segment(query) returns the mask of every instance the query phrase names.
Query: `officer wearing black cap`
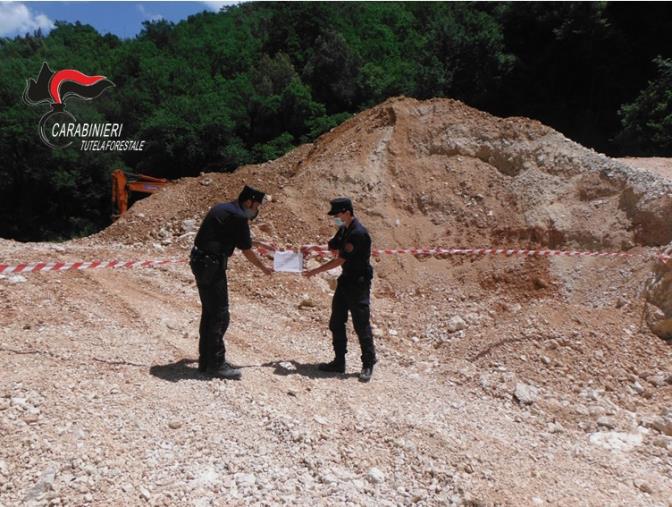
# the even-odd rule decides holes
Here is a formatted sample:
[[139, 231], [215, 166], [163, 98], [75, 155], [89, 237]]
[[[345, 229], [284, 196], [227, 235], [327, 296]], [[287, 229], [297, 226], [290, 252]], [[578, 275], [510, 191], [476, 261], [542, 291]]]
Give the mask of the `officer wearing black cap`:
[[315, 269], [304, 272], [304, 276], [310, 277], [342, 265], [342, 273], [338, 280], [337, 287], [332, 300], [332, 310], [329, 327], [332, 333], [335, 358], [329, 363], [323, 363], [318, 368], [323, 371], [345, 373], [345, 357], [347, 350], [346, 324], [349, 311], [352, 316], [354, 327], [359, 339], [361, 350], [362, 369], [359, 377], [361, 381], [370, 381], [374, 366], [377, 361], [370, 322], [370, 292], [373, 270], [370, 263], [371, 247], [371, 238], [366, 228], [355, 218], [351, 200], [347, 198], [337, 198], [330, 202], [331, 208], [328, 214], [335, 217], [338, 230], [336, 234], [329, 242], [329, 249], [338, 252], [338, 257]]
[[223, 338], [229, 324], [229, 311], [228, 290], [226, 270], [228, 258], [232, 255], [235, 248], [239, 248], [247, 259], [266, 274], [270, 275], [273, 271], [266, 267], [251, 249], [254, 243], [251, 238], [249, 220], [253, 220], [257, 215], [265, 194], [246, 185], [236, 201], [214, 205], [206, 215], [195, 238], [195, 242], [190, 257], [190, 265], [196, 280], [202, 307], [202, 311], [199, 330], [199, 371], [214, 376], [238, 380], [241, 376], [240, 370], [232, 367], [225, 361], [225, 347]]

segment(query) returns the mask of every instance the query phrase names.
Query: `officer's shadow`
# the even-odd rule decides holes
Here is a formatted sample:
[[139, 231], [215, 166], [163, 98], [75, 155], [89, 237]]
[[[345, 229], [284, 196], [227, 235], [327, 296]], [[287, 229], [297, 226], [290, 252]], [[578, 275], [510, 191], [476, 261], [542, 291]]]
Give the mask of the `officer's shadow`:
[[[194, 359], [182, 359], [176, 362], [162, 365], [154, 365], [150, 367], [149, 373], [158, 378], [172, 382], [177, 382], [183, 380], [210, 380], [209, 378], [199, 373], [197, 366], [198, 361]], [[196, 366], [189, 366], [193, 364]]]
[[287, 361], [274, 361], [265, 363], [260, 366], [265, 367], [274, 368], [274, 374], [282, 376], [299, 375], [313, 379], [333, 379], [344, 380], [349, 378], [358, 377], [358, 373], [344, 373], [346, 374], [337, 373], [323, 372], [318, 369], [319, 363], [300, 363], [294, 360]]

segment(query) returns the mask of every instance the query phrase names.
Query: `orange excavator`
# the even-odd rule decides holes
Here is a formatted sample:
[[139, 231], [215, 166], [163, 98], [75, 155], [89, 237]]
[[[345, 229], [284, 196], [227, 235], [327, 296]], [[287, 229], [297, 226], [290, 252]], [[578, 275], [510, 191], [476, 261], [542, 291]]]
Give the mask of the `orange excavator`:
[[157, 192], [171, 182], [169, 180], [145, 175], [127, 172], [120, 169], [115, 169], [112, 174], [112, 201], [116, 208], [115, 219], [123, 215], [127, 210], [129, 206], [129, 196], [132, 192], [150, 194]]

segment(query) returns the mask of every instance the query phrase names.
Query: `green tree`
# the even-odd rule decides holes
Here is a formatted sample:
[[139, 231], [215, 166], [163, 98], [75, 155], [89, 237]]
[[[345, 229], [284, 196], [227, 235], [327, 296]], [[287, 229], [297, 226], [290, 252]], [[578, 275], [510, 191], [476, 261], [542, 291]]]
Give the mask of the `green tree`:
[[303, 70], [303, 76], [312, 86], [315, 92], [316, 100], [328, 106], [329, 112], [348, 110], [352, 108], [357, 98], [358, 92], [357, 86], [360, 70], [360, 61], [351, 49], [342, 34], [327, 29], [317, 37], [314, 49], [311, 53]]
[[665, 156], [672, 156], [672, 59], [657, 58], [653, 60], [659, 72], [654, 80], [650, 81], [633, 102], [623, 105], [619, 111], [623, 129], [619, 135], [621, 144], [631, 153], [648, 156], [652, 155]]

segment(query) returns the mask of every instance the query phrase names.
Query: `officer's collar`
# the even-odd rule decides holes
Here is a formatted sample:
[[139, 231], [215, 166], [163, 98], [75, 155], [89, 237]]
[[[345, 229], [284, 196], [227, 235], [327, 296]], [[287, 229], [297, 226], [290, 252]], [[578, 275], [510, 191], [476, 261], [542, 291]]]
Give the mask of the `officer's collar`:
[[355, 223], [357, 220], [354, 216], [353, 218], [349, 225], [345, 226], [345, 223], [344, 226], [346, 231], [351, 229], [355, 224]]
[[238, 199], [236, 199], [231, 202], [236, 208], [242, 212], [244, 212], [243, 206], [242, 205]]

